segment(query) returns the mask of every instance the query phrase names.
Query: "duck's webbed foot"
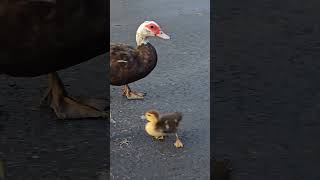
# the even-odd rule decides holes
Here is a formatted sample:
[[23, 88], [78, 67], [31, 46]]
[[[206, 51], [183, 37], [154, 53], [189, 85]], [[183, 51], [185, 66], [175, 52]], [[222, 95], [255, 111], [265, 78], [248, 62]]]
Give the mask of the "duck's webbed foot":
[[144, 95], [145, 95], [144, 93], [136, 92], [132, 91], [128, 85], [124, 85], [123, 90], [123, 95], [127, 97], [127, 99], [132, 100], [139, 100], [144, 99]]
[[182, 148], [184, 145], [183, 144], [179, 138], [177, 134], [176, 135], [176, 142], [174, 144], [175, 147], [178, 148]]
[[102, 100], [92, 100], [84, 99], [77, 101], [69, 97], [68, 97], [67, 93], [64, 88], [64, 86], [57, 73], [57, 72], [48, 74], [49, 82], [49, 86], [45, 93], [43, 99], [42, 97], [41, 103], [47, 102], [54, 111], [58, 119], [69, 119], [92, 118], [98, 118], [100, 117], [107, 118], [110, 114], [105, 112], [101, 106]]

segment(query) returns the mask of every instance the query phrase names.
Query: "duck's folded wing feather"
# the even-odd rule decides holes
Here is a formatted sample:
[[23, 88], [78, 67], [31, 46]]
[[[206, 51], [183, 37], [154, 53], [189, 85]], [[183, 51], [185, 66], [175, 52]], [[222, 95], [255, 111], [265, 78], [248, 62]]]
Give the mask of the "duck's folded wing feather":
[[125, 44], [111, 44], [110, 47], [110, 72], [111, 84], [116, 85], [121, 85], [125, 84], [131, 80], [130, 78], [134, 78], [133, 74], [136, 74], [139, 68], [139, 61], [137, 61], [138, 55], [138, 54], [137, 50], [130, 46]]

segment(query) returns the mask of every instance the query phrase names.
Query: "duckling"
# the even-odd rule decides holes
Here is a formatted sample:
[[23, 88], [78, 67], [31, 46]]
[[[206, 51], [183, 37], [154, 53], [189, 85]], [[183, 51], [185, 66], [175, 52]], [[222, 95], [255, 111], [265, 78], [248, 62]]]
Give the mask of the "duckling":
[[141, 117], [149, 122], [145, 125], [145, 129], [148, 134], [156, 139], [161, 140], [163, 140], [166, 135], [175, 133], [176, 139], [176, 143], [175, 141], [174, 146], [177, 148], [182, 148], [183, 144], [179, 138], [177, 134], [177, 129], [181, 120], [182, 120], [182, 113], [178, 112], [171, 113], [160, 115], [160, 113], [156, 110], [153, 109], [148, 111]]

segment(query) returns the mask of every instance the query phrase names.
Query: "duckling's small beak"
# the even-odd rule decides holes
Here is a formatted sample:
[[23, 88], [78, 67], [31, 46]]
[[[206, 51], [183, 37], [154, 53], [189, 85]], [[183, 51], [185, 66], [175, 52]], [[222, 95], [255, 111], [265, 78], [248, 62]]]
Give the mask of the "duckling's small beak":
[[144, 120], [146, 119], [145, 115], [142, 115], [140, 118]]
[[170, 36], [169, 36], [162, 31], [161, 31], [157, 34], [156, 35], [156, 36], [163, 39], [168, 40], [170, 39]]

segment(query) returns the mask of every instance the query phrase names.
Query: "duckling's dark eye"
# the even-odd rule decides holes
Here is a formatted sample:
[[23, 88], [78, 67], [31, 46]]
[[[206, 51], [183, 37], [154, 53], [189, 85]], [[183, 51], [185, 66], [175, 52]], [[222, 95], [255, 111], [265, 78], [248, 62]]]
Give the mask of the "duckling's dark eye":
[[152, 28], [154, 28], [154, 26], [149, 27]]

